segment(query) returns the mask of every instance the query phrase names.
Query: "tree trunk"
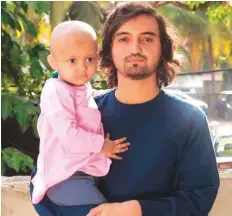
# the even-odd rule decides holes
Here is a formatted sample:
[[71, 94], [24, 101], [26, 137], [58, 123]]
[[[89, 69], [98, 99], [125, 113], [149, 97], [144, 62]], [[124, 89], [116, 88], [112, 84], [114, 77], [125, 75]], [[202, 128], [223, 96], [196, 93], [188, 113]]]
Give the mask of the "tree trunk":
[[214, 66], [214, 61], [213, 50], [212, 41], [212, 37], [209, 33], [208, 38], [208, 51], [209, 59], [210, 65], [209, 63], [210, 68], [212, 68], [213, 70]]
[[64, 21], [65, 15], [66, 12], [69, 7], [71, 6], [72, 2], [70, 1], [52, 1], [51, 4], [51, 17], [50, 15], [51, 30], [53, 30], [55, 26], [59, 23]]
[[207, 37], [203, 37], [202, 40], [202, 58], [201, 67], [202, 69], [206, 69], [206, 70], [210, 68], [211, 67], [210, 65], [208, 51], [208, 47], [207, 45], [208, 39]]

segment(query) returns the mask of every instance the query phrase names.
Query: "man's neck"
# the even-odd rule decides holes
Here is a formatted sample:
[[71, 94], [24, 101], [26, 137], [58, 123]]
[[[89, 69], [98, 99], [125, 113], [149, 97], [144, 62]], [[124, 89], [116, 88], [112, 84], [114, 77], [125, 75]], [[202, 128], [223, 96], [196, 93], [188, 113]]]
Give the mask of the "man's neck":
[[158, 94], [160, 90], [157, 85], [156, 79], [156, 75], [155, 74], [147, 78], [140, 80], [133, 80], [123, 77], [118, 74], [118, 86], [115, 92], [115, 95], [118, 100], [123, 103], [128, 104], [137, 104], [146, 102], [155, 98]]

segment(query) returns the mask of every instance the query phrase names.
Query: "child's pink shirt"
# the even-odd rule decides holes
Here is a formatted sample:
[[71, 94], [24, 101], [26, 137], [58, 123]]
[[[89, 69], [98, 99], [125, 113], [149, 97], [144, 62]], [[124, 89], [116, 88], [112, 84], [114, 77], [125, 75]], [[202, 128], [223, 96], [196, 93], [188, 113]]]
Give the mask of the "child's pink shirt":
[[35, 204], [41, 201], [45, 194], [48, 188], [70, 177], [77, 171], [81, 171], [93, 176], [103, 176], [107, 174], [110, 168], [111, 160], [102, 153], [100, 153], [104, 142], [104, 136], [103, 127], [101, 121], [101, 115], [93, 98], [91, 93], [92, 89], [90, 83], [80, 87], [70, 85], [59, 79], [54, 79], [52, 78], [47, 80], [42, 91], [40, 104], [41, 112], [39, 117], [37, 126], [40, 139], [40, 147], [37, 165], [37, 173], [32, 180], [34, 187], [32, 198], [32, 202]]

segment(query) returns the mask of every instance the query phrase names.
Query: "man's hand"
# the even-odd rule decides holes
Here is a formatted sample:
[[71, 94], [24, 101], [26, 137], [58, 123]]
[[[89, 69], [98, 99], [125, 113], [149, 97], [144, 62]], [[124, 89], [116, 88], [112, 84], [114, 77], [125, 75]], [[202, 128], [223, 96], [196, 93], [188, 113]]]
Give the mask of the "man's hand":
[[108, 203], [102, 204], [98, 206], [90, 211], [87, 216], [142, 216], [142, 212], [141, 207], [138, 201], [134, 200], [130, 200], [132, 201], [128, 201], [120, 203]]
[[128, 143], [122, 143], [126, 141], [126, 139], [125, 137], [120, 139], [114, 140], [115, 141], [110, 140], [110, 138], [109, 134], [107, 134], [101, 152], [103, 153], [108, 157], [121, 160], [122, 158], [117, 155], [117, 153], [121, 153], [127, 151], [130, 144]]

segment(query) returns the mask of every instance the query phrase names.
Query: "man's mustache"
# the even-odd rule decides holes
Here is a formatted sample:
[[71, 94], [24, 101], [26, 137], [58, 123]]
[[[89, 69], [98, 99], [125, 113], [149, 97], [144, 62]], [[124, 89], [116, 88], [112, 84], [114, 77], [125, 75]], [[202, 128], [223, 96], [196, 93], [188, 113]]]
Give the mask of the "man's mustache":
[[142, 58], [146, 60], [146, 57], [139, 53], [135, 53], [137, 54], [132, 54], [129, 56], [125, 57], [125, 61], [126, 61], [131, 58], [136, 58], [137, 57]]

